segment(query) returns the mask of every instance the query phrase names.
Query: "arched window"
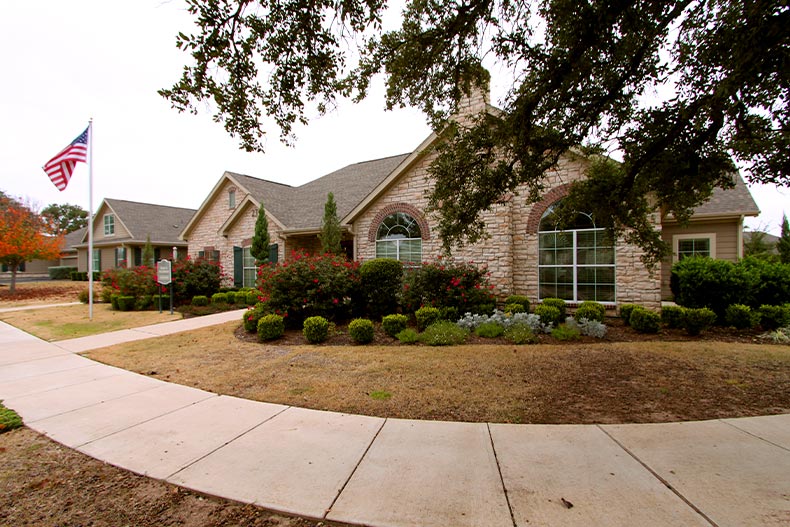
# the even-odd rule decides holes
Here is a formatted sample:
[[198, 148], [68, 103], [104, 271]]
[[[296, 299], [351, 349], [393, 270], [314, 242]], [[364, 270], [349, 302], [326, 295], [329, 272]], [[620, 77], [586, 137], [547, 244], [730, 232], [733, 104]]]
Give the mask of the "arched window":
[[384, 218], [378, 228], [376, 238], [376, 258], [390, 258], [406, 262], [421, 263], [422, 238], [419, 223], [411, 216], [402, 212], [397, 212]]
[[578, 213], [573, 224], [562, 230], [558, 228], [554, 210], [557, 203], [548, 208], [541, 218], [539, 229], [539, 298], [557, 297], [568, 301], [579, 302], [586, 300], [610, 303], [615, 301], [615, 250], [613, 240], [605, 229], [596, 227], [593, 219], [589, 214]]

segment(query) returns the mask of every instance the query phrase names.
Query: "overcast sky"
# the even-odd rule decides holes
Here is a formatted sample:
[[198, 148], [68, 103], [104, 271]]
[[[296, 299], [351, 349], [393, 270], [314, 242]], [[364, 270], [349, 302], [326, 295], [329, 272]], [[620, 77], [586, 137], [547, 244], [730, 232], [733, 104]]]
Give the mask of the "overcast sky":
[[[34, 2], [3, 2], [0, 8], [0, 47], [2, 51], [0, 96], [0, 189], [11, 195], [26, 198], [41, 207], [54, 203], [73, 203], [88, 209], [88, 169], [79, 164], [67, 189], [60, 193], [40, 168], [85, 129], [90, 118], [94, 119], [93, 207], [105, 197], [193, 208], [198, 208], [225, 170], [298, 186], [349, 164], [413, 151], [430, 132], [422, 114], [410, 108], [385, 112], [381, 83], [362, 104], [341, 103], [335, 112], [312, 121], [308, 127], [297, 130], [298, 140], [294, 149], [280, 144], [276, 129], [270, 134], [266, 154], [244, 153], [218, 123], [213, 123], [208, 110], [197, 116], [177, 113], [156, 91], [174, 84], [189, 56], [175, 48], [175, 34], [192, 32], [191, 20], [181, 1], [145, 0], [128, 1], [110, 0], [38, 0]], [[753, 188], [752, 193], [764, 214], [747, 222], [751, 226], [762, 224], [778, 235], [783, 209], [790, 214], [790, 191], [785, 188]], [[506, 87], [493, 71], [492, 101], [495, 105]]]

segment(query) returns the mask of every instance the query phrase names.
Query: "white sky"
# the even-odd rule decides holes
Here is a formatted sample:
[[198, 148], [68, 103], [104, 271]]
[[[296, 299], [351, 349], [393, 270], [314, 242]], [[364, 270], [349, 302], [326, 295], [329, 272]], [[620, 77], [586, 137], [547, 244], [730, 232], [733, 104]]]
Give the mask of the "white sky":
[[[430, 132], [422, 113], [414, 109], [399, 109], [385, 113], [381, 83], [361, 105], [343, 101], [335, 112], [312, 121], [308, 127], [297, 130], [298, 141], [293, 149], [280, 144], [276, 128], [269, 135], [266, 154], [244, 153], [207, 110], [196, 116], [178, 113], [155, 91], [173, 85], [189, 57], [174, 46], [177, 32], [192, 33], [191, 20], [180, 0], [82, 0], [74, 2], [39, 0], [32, 2], [3, 2], [0, 8], [0, 72], [0, 189], [11, 195], [26, 198], [41, 207], [54, 203], [73, 203], [88, 209], [88, 169], [80, 163], [66, 191], [59, 192], [40, 167], [84, 130], [91, 116], [94, 120], [94, 208], [106, 197], [193, 208], [198, 208], [225, 170], [298, 186], [349, 164], [412, 151]], [[783, 209], [790, 214], [790, 192], [787, 188], [751, 187], [762, 215], [746, 222], [752, 226], [762, 225], [778, 235]], [[494, 70], [492, 103], [506, 89]]]

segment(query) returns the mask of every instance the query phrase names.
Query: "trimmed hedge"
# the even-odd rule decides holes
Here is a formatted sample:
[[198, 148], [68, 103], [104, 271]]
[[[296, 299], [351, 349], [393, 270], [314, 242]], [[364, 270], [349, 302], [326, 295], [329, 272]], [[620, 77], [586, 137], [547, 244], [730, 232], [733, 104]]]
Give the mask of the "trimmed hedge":
[[303, 325], [303, 334], [309, 343], [316, 344], [325, 341], [328, 337], [329, 329], [330, 325], [328, 320], [320, 315], [306, 318]]
[[524, 312], [529, 312], [530, 308], [530, 302], [528, 297], [524, 295], [510, 295], [505, 299], [504, 303], [506, 307], [509, 304], [520, 304], [524, 308]]
[[257, 331], [258, 323], [260, 319], [268, 313], [268, 305], [259, 302], [253, 307], [245, 312], [242, 317], [242, 320], [245, 331], [249, 332], [253, 332]]
[[257, 323], [257, 333], [259, 341], [264, 341], [276, 339], [282, 337], [285, 331], [285, 326], [283, 317], [273, 314], [261, 316]]
[[560, 312], [560, 316], [559, 321], [564, 320], [566, 316], [566, 304], [565, 300], [558, 298], [546, 298], [541, 301], [541, 305], [549, 306], [557, 308]]
[[48, 268], [48, 274], [50, 279], [55, 280], [66, 280], [71, 279], [71, 273], [77, 271], [77, 268], [73, 266], [53, 266]]
[[664, 306], [661, 310], [661, 321], [669, 327], [669, 328], [676, 329], [683, 327], [686, 308], [678, 306]]
[[623, 320], [625, 325], [630, 325], [630, 319], [632, 312], [636, 309], [642, 307], [635, 304], [623, 304], [619, 306], [619, 312], [620, 316]]
[[737, 329], [747, 329], [753, 327], [757, 321], [758, 316], [752, 310], [750, 306], [739, 304], [731, 304], [725, 311], [725, 323], [729, 326], [735, 327]]
[[698, 335], [703, 331], [710, 328], [716, 321], [716, 315], [710, 308], [688, 308], [684, 310], [683, 317], [683, 324], [688, 334], [694, 336]]
[[523, 304], [519, 303], [506, 303], [504, 307], [504, 312], [513, 314], [517, 313], [521, 313], [528, 312], [528, 310]]
[[364, 344], [371, 342], [374, 337], [374, 327], [373, 322], [367, 319], [359, 318], [351, 321], [348, 327], [350, 337], [357, 343]]
[[211, 297], [211, 303], [214, 304], [227, 304], [228, 300], [227, 293], [217, 292], [219, 293], [214, 293]]
[[641, 333], [656, 333], [659, 331], [661, 323], [661, 316], [657, 313], [640, 306], [632, 310], [630, 317], [630, 325], [637, 331]]
[[118, 295], [116, 298], [117, 305], [119, 311], [130, 311], [134, 310], [135, 306], [136, 298], [132, 296], [124, 296]]
[[577, 321], [583, 318], [590, 320], [594, 320], [599, 322], [603, 322], [605, 318], [605, 306], [600, 303], [592, 301], [583, 301], [576, 310], [574, 317]]
[[206, 306], [209, 304], [209, 300], [207, 296], [203, 295], [197, 295], [192, 298], [191, 305], [196, 306]]
[[540, 317], [541, 323], [546, 324], [552, 323], [555, 326], [559, 325], [564, 318], [559, 308], [554, 305], [543, 303], [535, 307], [534, 313]]
[[393, 337], [396, 337], [398, 333], [407, 328], [408, 318], [406, 315], [398, 314], [393, 314], [382, 317], [382, 327], [387, 334]]
[[419, 330], [424, 330], [432, 324], [440, 320], [440, 312], [438, 308], [427, 306], [419, 308], [415, 313], [415, 316]]
[[773, 330], [783, 327], [790, 326], [790, 305], [763, 305], [759, 307], [758, 312], [760, 324], [765, 330]]

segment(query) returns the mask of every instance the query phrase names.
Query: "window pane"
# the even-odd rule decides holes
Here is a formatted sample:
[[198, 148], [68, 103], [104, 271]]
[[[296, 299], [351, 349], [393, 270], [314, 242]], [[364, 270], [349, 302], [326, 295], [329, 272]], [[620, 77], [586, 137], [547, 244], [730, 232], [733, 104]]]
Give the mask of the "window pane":
[[378, 241], [376, 244], [376, 258], [390, 258], [397, 259], [397, 249], [395, 241]]
[[415, 240], [403, 240], [399, 241], [399, 258], [401, 262], [421, 263], [421, 242], [420, 238]]
[[573, 265], [573, 249], [571, 248], [569, 249], [565, 249], [557, 250], [555, 254], [556, 259], [555, 263], [559, 265]]

